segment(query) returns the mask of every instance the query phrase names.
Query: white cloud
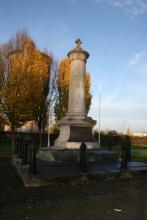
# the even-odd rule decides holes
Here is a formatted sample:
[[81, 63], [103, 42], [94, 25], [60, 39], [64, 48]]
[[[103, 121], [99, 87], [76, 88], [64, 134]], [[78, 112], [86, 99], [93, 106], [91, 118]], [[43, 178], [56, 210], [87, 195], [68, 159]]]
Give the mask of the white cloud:
[[116, 8], [122, 9], [128, 13], [133, 17], [144, 13], [147, 12], [147, 4], [146, 0], [94, 0], [94, 2], [98, 4], [102, 4], [108, 6], [110, 6]]
[[[138, 85], [140, 81], [141, 84], [140, 87], [140, 91], [141, 91], [145, 88], [147, 88], [145, 84], [145, 86], [143, 86], [145, 83], [147, 79], [147, 51], [143, 51], [135, 54], [134, 55], [130, 60], [129, 59], [128, 66], [132, 68], [131, 71], [133, 71], [132, 73], [138, 78], [139, 82], [137, 82], [137, 86]], [[146, 91], [147, 93], [147, 90]]]
[[131, 67], [137, 64], [144, 54], [146, 52], [143, 51], [138, 53], [137, 53], [133, 55], [133, 56], [129, 61], [129, 67]]
[[138, 74], [144, 77], [145, 78], [147, 78], [147, 63], [143, 64], [140, 69], [139, 71], [138, 69]]

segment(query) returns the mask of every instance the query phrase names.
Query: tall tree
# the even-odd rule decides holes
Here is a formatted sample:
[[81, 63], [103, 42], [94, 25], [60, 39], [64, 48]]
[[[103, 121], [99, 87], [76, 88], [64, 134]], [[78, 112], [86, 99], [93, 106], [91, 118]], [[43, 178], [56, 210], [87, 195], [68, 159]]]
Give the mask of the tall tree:
[[[70, 61], [68, 58], [64, 58], [66, 59], [61, 60], [59, 67], [58, 78], [57, 82], [58, 90], [58, 95], [57, 100], [55, 106], [55, 116], [57, 120], [60, 120], [66, 113], [68, 109], [68, 103], [69, 91], [70, 73]], [[87, 114], [89, 110], [90, 109], [91, 101], [92, 96], [90, 92], [90, 74], [88, 73], [86, 73], [86, 97], [85, 95], [86, 108]]]
[[[35, 121], [37, 122], [39, 130], [39, 142], [40, 148], [42, 145], [42, 137], [41, 133], [44, 132], [44, 128], [49, 125], [48, 124], [50, 119], [53, 115], [54, 104], [56, 99], [57, 91], [56, 85], [57, 71], [57, 63], [53, 55], [52, 54], [50, 55], [46, 52], [42, 53], [42, 54], [44, 61], [48, 62], [48, 75], [49, 77], [42, 80], [43, 84], [41, 85], [39, 93], [40, 97], [39, 100], [37, 96], [36, 103], [33, 107], [34, 114], [33, 116]], [[41, 78], [39, 78], [38, 77], [39, 83], [43, 75], [41, 73]], [[36, 106], [35, 110], [34, 107], [34, 106]], [[35, 100], [34, 97], [33, 100]]]
[[37, 48], [35, 44], [29, 35], [24, 31], [21, 32], [19, 32], [13, 37], [5, 44], [1, 45], [0, 50], [0, 60], [2, 64], [2, 70], [0, 76], [1, 87], [0, 90], [0, 101], [1, 115], [8, 121], [11, 126], [12, 132], [12, 155], [14, 152], [15, 142], [14, 135], [14, 129], [29, 120], [36, 120], [39, 116], [42, 107], [42, 103], [44, 103], [47, 96], [48, 84], [49, 80], [49, 68], [52, 62], [50, 57], [41, 53]]
[[[11, 125], [12, 131], [12, 154], [14, 151], [14, 128], [19, 125], [20, 122], [24, 121], [23, 115], [24, 109], [20, 106], [23, 106], [19, 104], [22, 102], [22, 96], [21, 94], [23, 90], [20, 85], [22, 84], [18, 82], [23, 82], [22, 75], [18, 70], [12, 73], [10, 69], [11, 69], [9, 61], [10, 55], [13, 51], [18, 51], [22, 50], [23, 46], [23, 41], [27, 38], [28, 38], [27, 34], [24, 32], [20, 33], [17, 33], [15, 37], [13, 37], [6, 43], [0, 46], [0, 57], [2, 69], [1, 67], [0, 82], [1, 82], [0, 93], [0, 106], [1, 116]], [[16, 67], [17, 65], [20, 62], [16, 62]], [[27, 97], [24, 95], [23, 93], [24, 97]], [[24, 108], [26, 107], [24, 104]], [[23, 110], [22, 112], [20, 111]]]

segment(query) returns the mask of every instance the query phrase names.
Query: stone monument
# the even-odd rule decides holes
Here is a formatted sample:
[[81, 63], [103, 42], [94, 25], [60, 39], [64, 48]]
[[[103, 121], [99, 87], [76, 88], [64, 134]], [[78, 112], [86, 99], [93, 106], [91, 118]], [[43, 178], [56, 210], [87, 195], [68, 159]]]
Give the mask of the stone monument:
[[76, 48], [72, 49], [74, 50], [69, 51], [68, 56], [71, 62], [70, 69], [70, 77], [69, 94], [68, 111], [65, 117], [64, 117], [59, 121], [58, 122], [58, 126], [60, 126], [60, 134], [56, 141], [54, 145], [57, 148], [80, 149], [79, 148], [82, 142], [86, 143], [87, 148], [98, 148], [98, 145], [92, 133], [92, 129], [93, 127], [96, 123], [96, 121], [91, 118], [87, 116], [85, 105], [85, 88], [86, 66], [86, 62], [89, 56], [88, 52], [82, 49], [81, 44], [82, 43], [80, 39], [77, 39], [75, 43], [77, 44]]
[[86, 144], [86, 161], [91, 162], [93, 161], [99, 163], [104, 163], [117, 162], [118, 158], [117, 154], [111, 151], [106, 150], [102, 149], [98, 149], [98, 144], [94, 137], [92, 133], [92, 128], [97, 122], [91, 118], [87, 116], [85, 105], [85, 88], [86, 66], [86, 62], [89, 56], [88, 52], [82, 49], [81, 44], [81, 40], [77, 38], [76, 42], [77, 46], [73, 50], [69, 51], [68, 56], [71, 62], [70, 69], [70, 78], [69, 93], [69, 97], [68, 110], [66, 115], [58, 122], [58, 126], [60, 126], [60, 132], [59, 136], [55, 141], [54, 146], [47, 148], [42, 148], [38, 153], [37, 157], [44, 160], [55, 162], [75, 162], [79, 161], [79, 155], [81, 143]]

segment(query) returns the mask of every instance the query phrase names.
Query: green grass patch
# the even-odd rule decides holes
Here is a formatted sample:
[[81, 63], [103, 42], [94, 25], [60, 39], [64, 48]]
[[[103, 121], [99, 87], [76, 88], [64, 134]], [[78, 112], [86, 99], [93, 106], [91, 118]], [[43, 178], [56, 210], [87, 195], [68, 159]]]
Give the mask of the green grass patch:
[[131, 152], [132, 158], [133, 160], [145, 163], [147, 163], [147, 147], [146, 149], [144, 148], [132, 148]]
[[0, 156], [10, 156], [11, 154], [11, 143], [7, 142], [0, 142]]
[[147, 149], [147, 145], [133, 145], [132, 148], [135, 149]]
[[141, 162], [147, 164], [147, 158], [140, 157], [132, 156], [132, 161]]
[[[146, 145], [143, 145], [139, 146], [132, 146], [131, 149], [131, 155], [132, 161], [143, 162], [143, 163], [147, 163], [147, 147]], [[112, 149], [114, 152], [118, 153], [119, 157], [121, 158], [122, 151], [121, 146], [113, 146]]]

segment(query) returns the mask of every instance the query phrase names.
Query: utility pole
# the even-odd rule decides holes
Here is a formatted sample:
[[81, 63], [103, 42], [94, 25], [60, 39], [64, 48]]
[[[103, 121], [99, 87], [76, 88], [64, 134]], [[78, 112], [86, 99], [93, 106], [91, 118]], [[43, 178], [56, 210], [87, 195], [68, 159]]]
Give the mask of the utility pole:
[[125, 136], [125, 124], [127, 121], [128, 120], [124, 120], [123, 123], [123, 133]]
[[101, 138], [100, 134], [101, 126], [101, 85], [99, 82], [99, 117], [98, 130], [98, 146], [99, 150], [101, 146]]
[[48, 128], [48, 143], [47, 147], [50, 147], [50, 117], [49, 115]]

